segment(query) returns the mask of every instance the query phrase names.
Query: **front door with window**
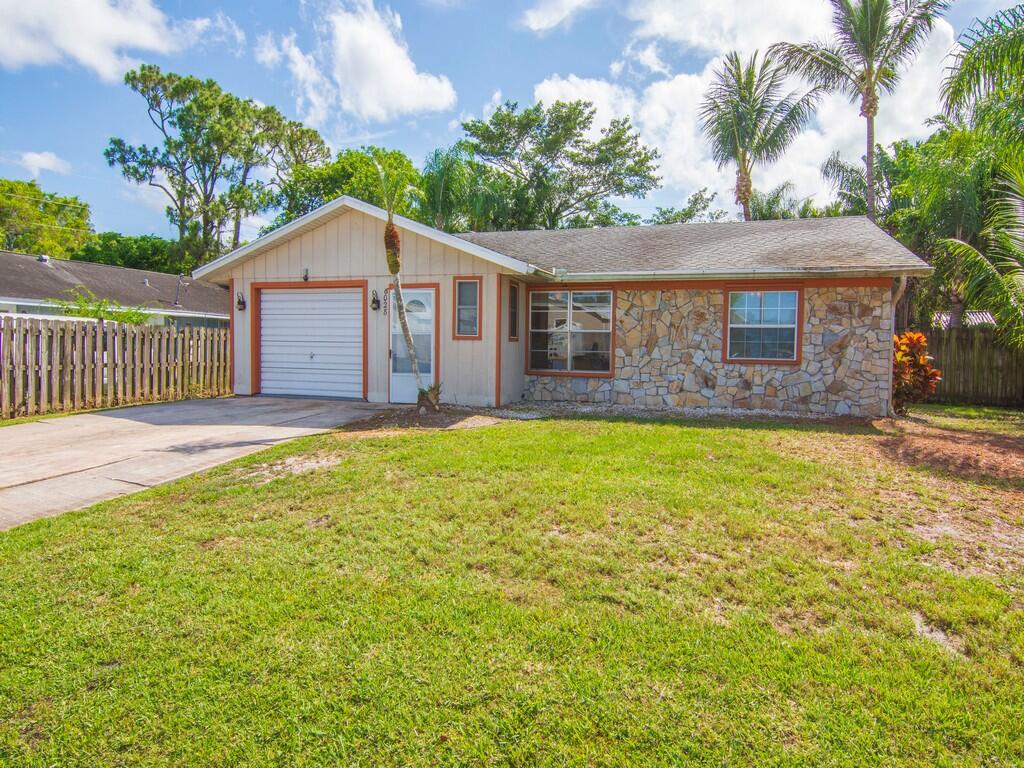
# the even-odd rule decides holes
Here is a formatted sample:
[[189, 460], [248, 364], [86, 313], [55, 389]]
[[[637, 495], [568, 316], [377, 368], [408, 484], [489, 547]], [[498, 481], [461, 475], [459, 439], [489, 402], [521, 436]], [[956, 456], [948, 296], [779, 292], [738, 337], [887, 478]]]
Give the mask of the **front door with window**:
[[[433, 288], [403, 288], [403, 296], [409, 325], [417, 355], [422, 385], [428, 387], [435, 383], [435, 362], [434, 358], [435, 342], [436, 295]], [[416, 383], [392, 292], [391, 303], [389, 308], [391, 333], [390, 342], [390, 401], [394, 403], [416, 403], [418, 398]]]

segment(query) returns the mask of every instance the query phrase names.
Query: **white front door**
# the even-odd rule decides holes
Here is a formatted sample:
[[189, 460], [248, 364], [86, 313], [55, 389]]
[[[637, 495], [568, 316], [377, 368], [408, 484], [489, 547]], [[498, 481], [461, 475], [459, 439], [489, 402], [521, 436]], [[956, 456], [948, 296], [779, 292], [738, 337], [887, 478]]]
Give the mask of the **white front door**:
[[[403, 296], [408, 322], [413, 338], [423, 387], [428, 387], [435, 383], [435, 310], [435, 289], [403, 288]], [[392, 291], [391, 305], [389, 309], [391, 333], [390, 344], [390, 401], [394, 403], [417, 403], [418, 395], [414, 374], [399, 320]]]

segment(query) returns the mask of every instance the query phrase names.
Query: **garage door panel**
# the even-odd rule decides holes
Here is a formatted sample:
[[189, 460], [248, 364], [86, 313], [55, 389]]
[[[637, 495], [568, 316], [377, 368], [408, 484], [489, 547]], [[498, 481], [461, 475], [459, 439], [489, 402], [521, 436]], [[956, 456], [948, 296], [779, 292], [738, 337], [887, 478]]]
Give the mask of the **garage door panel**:
[[285, 394], [361, 398], [363, 394], [363, 334], [364, 310], [361, 289], [265, 289], [261, 296], [260, 309], [260, 375], [261, 391], [267, 394]]

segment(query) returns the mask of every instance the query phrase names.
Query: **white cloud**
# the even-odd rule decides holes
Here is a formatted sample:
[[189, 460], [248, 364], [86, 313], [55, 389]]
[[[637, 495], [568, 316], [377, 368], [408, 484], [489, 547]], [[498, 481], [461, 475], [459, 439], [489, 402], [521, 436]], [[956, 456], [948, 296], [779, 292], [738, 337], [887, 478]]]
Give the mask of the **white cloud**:
[[627, 17], [638, 24], [633, 34], [639, 39], [660, 39], [677, 44], [685, 49], [714, 55], [733, 49], [749, 52], [756, 48], [764, 48], [781, 40], [800, 41], [826, 35], [830, 27], [829, 4], [820, 0], [741, 0], [734, 2], [707, 2], [703, 0], [630, 0], [624, 12]]
[[282, 61], [282, 52], [275, 42], [273, 33], [267, 32], [257, 37], [254, 47], [254, 56], [257, 62], [269, 68], [274, 68]]
[[246, 34], [234, 20], [219, 10], [213, 17], [199, 18], [186, 23], [192, 39], [201, 39], [205, 44], [220, 45], [233, 48], [236, 56], [240, 56], [244, 51], [246, 39]]
[[[451, 109], [456, 101], [455, 91], [447, 76], [419, 72], [402, 37], [401, 16], [387, 8], [378, 9], [371, 0], [354, 0], [346, 5], [334, 4], [322, 14], [314, 46], [307, 53], [299, 46], [294, 31], [276, 41], [272, 32], [259, 36], [254, 49], [255, 60], [271, 69], [284, 62], [293, 78], [298, 110], [303, 120], [321, 129], [329, 122], [338, 122], [335, 113], [346, 113], [366, 122], [384, 122], [405, 116]], [[348, 126], [340, 126], [347, 133]]]
[[333, 84], [320, 68], [314, 56], [303, 52], [297, 44], [295, 34], [291, 33], [281, 39], [280, 52], [293, 79], [296, 90], [296, 108], [302, 120], [317, 128], [323, 128], [329, 120], [331, 102], [336, 99], [336, 92]]
[[524, 12], [521, 19], [522, 23], [533, 32], [540, 33], [548, 31], [560, 25], [567, 24], [579, 13], [597, 4], [601, 0], [540, 0]]
[[343, 109], [366, 121], [385, 121], [405, 115], [446, 110], [455, 106], [456, 93], [447, 76], [419, 72], [402, 37], [401, 17], [387, 8], [377, 9], [371, 0], [362, 0], [356, 4], [336, 9], [328, 18], [331, 70]]
[[491, 117], [503, 103], [503, 95], [501, 89], [496, 89], [488, 101], [488, 102], [483, 105], [482, 112], [482, 116], [484, 120], [489, 120]]
[[611, 119], [636, 113], [637, 99], [632, 90], [604, 80], [583, 78], [571, 75], [565, 78], [556, 75], [536, 85], [534, 89], [534, 100], [544, 102], [547, 106], [556, 101], [586, 100], [592, 102], [596, 111], [595, 118], [590, 130], [590, 138], [597, 138], [600, 134], [601, 129], [607, 127]]
[[0, 66], [13, 71], [29, 65], [47, 65], [71, 61], [89, 69], [106, 81], [116, 81], [129, 69], [138, 64], [137, 53], [173, 54], [209, 37], [244, 42], [244, 34], [231, 19], [223, 14], [181, 22], [171, 20], [150, 0], [75, 0], [0, 0], [0, 16], [4, 23], [3, 41], [0, 45]]
[[[717, 169], [708, 145], [700, 131], [698, 114], [701, 102], [720, 58], [709, 59], [700, 71], [659, 78], [640, 89], [600, 79], [553, 75], [535, 86], [534, 97], [545, 101], [583, 99], [595, 102], [598, 125], [605, 125], [612, 116], [631, 115], [644, 143], [660, 150], [664, 189], [658, 197], [681, 201], [689, 194], [702, 186], [719, 193], [719, 203], [728, 208], [733, 204], [734, 168]], [[839, 94], [825, 97], [810, 128], [798, 137], [781, 162], [755, 170], [754, 186], [766, 190], [786, 180], [794, 182], [798, 196], [812, 196], [822, 205], [832, 194], [820, 177], [820, 165], [836, 149], [848, 160], [858, 162], [865, 152], [865, 125], [858, 106]], [[900, 138], [920, 139], [932, 132], [925, 122], [939, 111], [938, 90], [948, 53], [955, 44], [954, 30], [941, 19], [913, 65], [905, 72], [894, 96], [882, 96], [876, 126], [876, 140], [884, 146]]]
[[633, 39], [627, 46], [620, 57], [610, 65], [609, 70], [614, 78], [618, 78], [626, 71], [639, 76], [657, 75], [668, 76], [672, 74], [671, 69], [663, 60], [660, 48], [657, 42], [651, 42], [644, 45]]
[[15, 162], [29, 173], [33, 179], [37, 179], [42, 171], [46, 171], [64, 175], [68, 174], [71, 170], [70, 164], [51, 151], [36, 152], [28, 151], [20, 154]]

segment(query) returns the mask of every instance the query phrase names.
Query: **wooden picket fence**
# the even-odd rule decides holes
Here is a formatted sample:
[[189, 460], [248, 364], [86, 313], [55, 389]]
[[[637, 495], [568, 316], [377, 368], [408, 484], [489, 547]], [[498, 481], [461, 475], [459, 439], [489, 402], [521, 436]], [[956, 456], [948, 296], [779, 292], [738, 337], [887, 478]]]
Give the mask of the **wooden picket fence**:
[[5, 316], [0, 327], [0, 419], [128, 404], [225, 395], [230, 392], [229, 333], [226, 329], [187, 328], [180, 332], [170, 327], [136, 326], [97, 321], [31, 319]]
[[1000, 344], [995, 337], [995, 329], [988, 327], [930, 329], [925, 331], [928, 341], [928, 352], [935, 358], [934, 365], [942, 370], [942, 377], [934, 399], [939, 402], [962, 404], [1024, 407], [1024, 350], [1013, 349]]

